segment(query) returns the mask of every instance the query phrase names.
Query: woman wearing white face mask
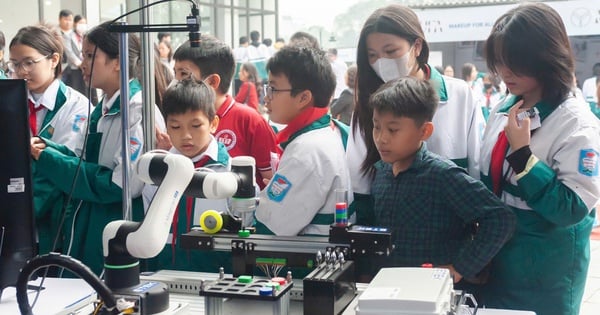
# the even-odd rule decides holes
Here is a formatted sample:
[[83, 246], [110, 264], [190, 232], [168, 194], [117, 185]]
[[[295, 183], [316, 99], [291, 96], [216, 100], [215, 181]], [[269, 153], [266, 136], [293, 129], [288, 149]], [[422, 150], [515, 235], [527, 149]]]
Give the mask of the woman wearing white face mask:
[[92, 89], [92, 95], [88, 95], [88, 90], [86, 84], [83, 79], [82, 71], [80, 67], [83, 59], [82, 52], [82, 45], [83, 37], [87, 29], [87, 20], [82, 15], [75, 15], [73, 27], [74, 31], [69, 34], [64, 43], [65, 50], [65, 54], [64, 56], [68, 65], [64, 70], [62, 76], [62, 80], [69, 86], [75, 89], [81, 93], [87, 96], [91, 99], [94, 105], [97, 101], [97, 96], [96, 91]]
[[366, 20], [360, 35], [357, 51], [357, 64], [358, 70], [356, 91], [358, 96], [351, 124], [351, 133], [348, 141], [347, 156], [355, 199], [354, 206], [360, 223], [369, 224], [370, 188], [374, 172], [373, 164], [381, 159], [372, 139], [373, 124], [372, 120], [373, 110], [367, 105], [370, 96], [385, 82], [402, 77], [410, 76], [430, 81], [437, 91], [440, 101], [437, 111], [433, 119], [435, 130], [427, 142], [427, 147], [430, 151], [450, 159], [467, 170], [472, 177], [479, 178], [478, 164], [481, 136], [484, 126], [484, 120], [481, 111], [473, 102], [470, 90], [464, 81], [448, 77], [444, 77], [433, 67], [427, 64], [429, 52], [429, 48], [417, 16], [412, 10], [404, 6], [393, 4], [377, 10]]

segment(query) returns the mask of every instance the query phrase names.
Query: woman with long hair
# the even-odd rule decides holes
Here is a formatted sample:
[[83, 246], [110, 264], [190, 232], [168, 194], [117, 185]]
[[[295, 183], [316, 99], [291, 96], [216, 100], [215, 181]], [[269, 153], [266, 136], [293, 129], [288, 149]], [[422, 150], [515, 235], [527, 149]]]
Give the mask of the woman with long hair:
[[[90, 107], [88, 99], [83, 95], [61, 81], [63, 46], [61, 34], [43, 25], [22, 27], [10, 42], [9, 48], [10, 58], [8, 62], [8, 67], [13, 78], [27, 80], [30, 131], [32, 136], [38, 136], [69, 149], [79, 155], [78, 146], [81, 141], [81, 131], [85, 130]], [[34, 206], [39, 239], [39, 252], [42, 254], [63, 249], [62, 244], [55, 243], [63, 237], [59, 229], [61, 217], [66, 210], [64, 205], [68, 191], [62, 191], [55, 186], [50, 179], [46, 178], [43, 174], [49, 170], [34, 162], [32, 166], [33, 182]]]
[[[91, 81], [92, 88], [102, 89], [104, 95], [94, 109], [89, 120], [89, 130], [86, 141], [79, 144], [84, 153], [84, 161], [80, 160], [73, 151], [40, 137], [32, 138], [32, 155], [40, 174], [57, 188], [66, 193], [72, 192], [73, 209], [66, 218], [63, 252], [81, 261], [99, 275], [103, 268], [102, 231], [109, 222], [123, 218], [122, 205], [123, 201], [122, 190], [129, 189], [133, 199], [133, 215], [140, 218], [143, 213], [143, 205], [140, 197], [144, 183], [133, 174], [133, 165], [140, 155], [144, 144], [142, 124], [142, 87], [136, 76], [141, 65], [140, 52], [140, 40], [136, 35], [130, 35], [128, 39], [129, 79], [127, 83], [129, 87], [129, 147], [131, 160], [128, 164], [122, 160], [121, 151], [122, 119], [120, 89], [120, 72], [118, 34], [108, 30], [110, 23], [106, 22], [90, 30], [84, 37], [82, 70], [85, 81]], [[122, 172], [125, 165], [129, 166], [129, 187], [123, 187]]]
[[258, 72], [255, 66], [251, 62], [246, 62], [240, 67], [239, 76], [241, 82], [242, 80], [242, 84], [236, 96], [235, 97], [235, 101], [239, 103], [245, 104], [255, 109], [260, 112], [259, 105], [260, 94], [262, 88], [259, 83], [260, 79], [258, 76]]
[[440, 100], [433, 122], [436, 128], [427, 142], [428, 149], [437, 154], [450, 159], [458, 165], [467, 169], [471, 176], [478, 178], [479, 174], [478, 166], [481, 136], [484, 125], [483, 114], [473, 101], [470, 89], [463, 80], [443, 76], [433, 67], [428, 64], [429, 47], [417, 16], [410, 8], [396, 4], [391, 4], [373, 12], [366, 21], [361, 31], [357, 51], [357, 97], [351, 124], [350, 136], [348, 140], [347, 157], [351, 175], [353, 192], [355, 193], [355, 205], [351, 206], [351, 211], [356, 210], [358, 223], [370, 224], [370, 188], [374, 172], [373, 165], [381, 159], [372, 138], [373, 126], [373, 110], [368, 104], [370, 96], [385, 82], [408, 76], [430, 81], [435, 88]]
[[528, 3], [512, 9], [498, 18], [484, 46], [488, 69], [502, 78], [511, 94], [491, 112], [483, 140], [481, 158], [482, 181], [512, 209], [517, 218], [517, 228], [513, 237], [492, 261], [489, 280], [484, 291], [484, 304], [489, 307], [525, 310], [545, 315], [577, 315], [583, 295], [590, 256], [589, 239], [595, 216], [594, 208], [600, 200], [600, 179], [599, 172], [600, 130], [598, 122], [583, 99], [574, 95], [573, 88], [574, 57], [562, 19], [554, 9], [544, 3]]

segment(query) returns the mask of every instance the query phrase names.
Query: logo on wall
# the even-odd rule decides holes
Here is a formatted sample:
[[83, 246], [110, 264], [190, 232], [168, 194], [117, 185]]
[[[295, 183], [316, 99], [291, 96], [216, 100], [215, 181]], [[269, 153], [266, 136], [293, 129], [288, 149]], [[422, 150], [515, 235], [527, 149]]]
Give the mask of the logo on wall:
[[570, 18], [572, 25], [576, 26], [577, 27], [585, 27], [589, 25], [592, 20], [592, 14], [588, 8], [581, 7], [574, 10], [573, 11]]

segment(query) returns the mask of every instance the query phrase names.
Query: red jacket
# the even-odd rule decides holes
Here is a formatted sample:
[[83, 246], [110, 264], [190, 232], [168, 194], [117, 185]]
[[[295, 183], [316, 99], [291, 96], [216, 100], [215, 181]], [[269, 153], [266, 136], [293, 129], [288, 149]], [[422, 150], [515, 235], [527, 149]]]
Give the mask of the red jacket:
[[251, 82], [243, 82], [239, 90], [237, 95], [235, 97], [235, 101], [239, 103], [245, 104], [253, 108], [258, 111], [259, 109], [259, 104], [257, 91], [255, 85]]

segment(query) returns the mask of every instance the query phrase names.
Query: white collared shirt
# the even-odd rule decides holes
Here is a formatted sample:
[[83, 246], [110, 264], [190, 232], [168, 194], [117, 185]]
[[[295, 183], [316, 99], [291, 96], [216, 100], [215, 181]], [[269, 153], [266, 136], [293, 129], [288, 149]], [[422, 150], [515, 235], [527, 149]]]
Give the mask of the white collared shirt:
[[48, 111], [54, 110], [57, 95], [60, 84], [59, 80], [55, 79], [46, 89], [42, 94], [37, 100], [31, 92], [28, 93], [28, 98], [34, 105], [36, 109], [40, 106], [45, 107], [41, 110], [37, 111], [36, 116], [36, 120], [40, 126], [39, 122], [43, 121]]

